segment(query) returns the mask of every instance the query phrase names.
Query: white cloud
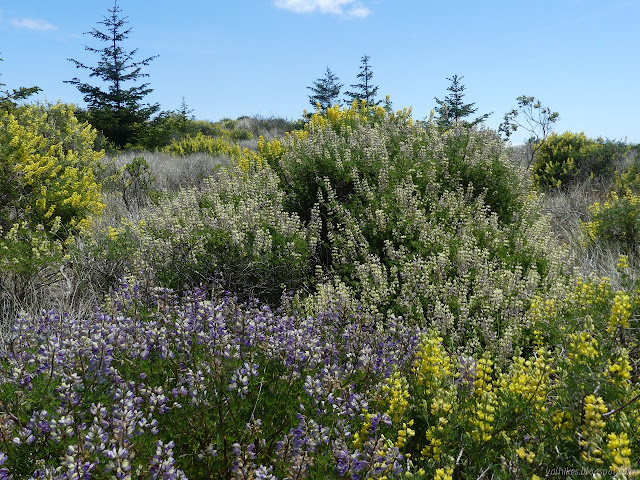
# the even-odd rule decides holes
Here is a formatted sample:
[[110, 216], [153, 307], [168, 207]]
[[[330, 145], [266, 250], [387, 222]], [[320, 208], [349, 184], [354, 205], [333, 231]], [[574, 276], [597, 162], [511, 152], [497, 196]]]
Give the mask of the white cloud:
[[365, 6], [363, 5], [356, 5], [353, 7], [347, 12], [349, 16], [360, 18], [365, 18], [371, 14], [371, 10]]
[[57, 30], [56, 26], [43, 20], [39, 19], [23, 18], [25, 19], [12, 19], [11, 24], [17, 27], [21, 28], [25, 28], [30, 30], [43, 31]]
[[361, 18], [366, 18], [372, 12], [358, 0], [275, 0], [274, 5], [279, 8], [290, 11], [294, 13], [318, 13]]

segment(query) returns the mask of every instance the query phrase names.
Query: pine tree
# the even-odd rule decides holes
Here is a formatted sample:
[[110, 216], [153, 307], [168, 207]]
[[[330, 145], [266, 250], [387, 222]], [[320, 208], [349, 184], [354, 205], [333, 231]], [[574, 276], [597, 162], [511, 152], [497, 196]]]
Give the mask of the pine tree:
[[464, 119], [472, 115], [478, 110], [474, 107], [475, 103], [465, 104], [463, 101], [465, 87], [460, 81], [465, 77], [459, 77], [455, 75], [451, 78], [447, 78], [452, 84], [446, 89], [452, 93], [446, 96], [444, 100], [440, 100], [436, 97], [433, 97], [439, 106], [434, 109], [438, 116], [436, 122], [441, 129], [450, 129], [455, 123], [462, 122], [467, 126], [473, 126], [482, 122], [488, 118], [491, 113], [484, 114], [470, 122], [462, 119]]
[[89, 34], [98, 40], [107, 44], [104, 48], [96, 48], [85, 46], [85, 50], [99, 55], [100, 59], [96, 66], [88, 66], [74, 59], [67, 59], [77, 66], [75, 67], [90, 70], [89, 76], [98, 78], [108, 86], [84, 83], [77, 78], [64, 82], [75, 85], [84, 96], [84, 100], [88, 105], [88, 114], [90, 122], [118, 147], [123, 147], [129, 143], [134, 143], [138, 134], [143, 130], [151, 116], [159, 110], [159, 105], [141, 104], [142, 99], [152, 91], [147, 82], [126, 88], [125, 84], [136, 81], [149, 75], [142, 72], [142, 67], [147, 66], [156, 57], [154, 56], [138, 61], [133, 60], [138, 50], [124, 51], [121, 43], [128, 38], [132, 28], [124, 28], [128, 24], [127, 17], [121, 17], [121, 11], [116, 0], [113, 8], [107, 11], [111, 14], [98, 23], [105, 26], [105, 32], [94, 28]]
[[323, 78], [318, 78], [313, 85], [308, 87], [314, 94], [309, 96], [310, 104], [315, 108], [319, 103], [321, 112], [324, 112], [335, 104], [341, 105], [338, 99], [343, 84], [339, 83], [339, 78], [327, 67], [325, 75]]
[[350, 103], [357, 99], [358, 101], [365, 100], [368, 105], [377, 105], [381, 103], [381, 100], [376, 101], [375, 99], [378, 90], [378, 86], [373, 86], [371, 82], [373, 74], [369, 61], [370, 56], [364, 55], [361, 59], [360, 73], [356, 77], [360, 79], [360, 83], [351, 85], [351, 87], [356, 90], [352, 92], [344, 92], [347, 97], [347, 102]]
[[[23, 100], [41, 91], [40, 87], [35, 86], [31, 87], [20, 87], [11, 91], [7, 90], [0, 90], [0, 110], [9, 110], [15, 107], [19, 101]], [[0, 88], [6, 86], [4, 83], [0, 82]], [[0, 61], [4, 61], [1, 57]]]

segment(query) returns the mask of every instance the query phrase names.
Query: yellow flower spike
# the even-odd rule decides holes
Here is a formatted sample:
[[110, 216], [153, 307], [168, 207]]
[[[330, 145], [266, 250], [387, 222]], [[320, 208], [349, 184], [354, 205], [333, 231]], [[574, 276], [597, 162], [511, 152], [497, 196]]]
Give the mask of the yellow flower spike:
[[630, 461], [631, 451], [629, 447], [630, 441], [626, 432], [622, 432], [619, 436], [615, 433], [611, 433], [607, 435], [608, 440], [607, 445], [607, 449], [611, 460], [610, 469], [616, 472], [627, 470], [631, 465], [631, 459]]
[[620, 328], [629, 328], [629, 320], [631, 313], [631, 297], [624, 292], [618, 291], [615, 296], [614, 300], [614, 304], [611, 310], [611, 313], [607, 329], [607, 332], [611, 333]]

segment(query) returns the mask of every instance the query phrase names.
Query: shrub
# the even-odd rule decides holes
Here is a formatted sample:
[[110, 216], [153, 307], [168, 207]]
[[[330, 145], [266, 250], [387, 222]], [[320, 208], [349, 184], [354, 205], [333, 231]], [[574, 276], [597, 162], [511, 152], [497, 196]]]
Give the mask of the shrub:
[[596, 242], [616, 244], [625, 248], [628, 253], [638, 253], [638, 245], [640, 241], [640, 195], [627, 189], [624, 194], [620, 195], [615, 191], [610, 192], [609, 197], [604, 203], [596, 202], [588, 208], [592, 216], [590, 221], [583, 223], [583, 229], [591, 242]]
[[413, 123], [408, 111], [388, 113], [382, 108], [356, 104], [347, 109], [330, 108], [325, 115], [314, 114], [303, 132], [263, 146], [258, 151], [279, 174], [288, 210], [300, 216], [319, 240], [318, 260], [321, 274], [312, 297], [299, 300], [308, 313], [324, 306], [336, 295], [382, 319], [392, 314], [406, 316], [415, 323], [436, 325], [451, 348], [473, 350], [488, 348], [500, 355], [510, 355], [522, 332], [524, 313], [533, 294], [563, 278], [564, 251], [554, 246], [547, 218], [540, 216], [538, 200], [518, 171], [502, 155], [502, 142], [493, 132], [459, 127], [443, 133], [431, 124], [424, 127]]
[[[35, 105], [20, 107], [4, 113], [0, 118], [0, 214], [0, 259], [4, 292], [11, 291], [19, 298], [29, 282], [52, 266], [54, 273], [58, 267], [53, 268], [61, 258], [64, 246], [72, 242], [75, 235], [88, 225], [89, 218], [102, 210], [100, 186], [95, 180], [94, 171], [97, 162], [103, 154], [92, 149], [96, 133], [87, 123], [80, 124], [74, 115], [74, 106], [57, 104], [53, 105]], [[44, 285], [52, 280], [46, 278]]]
[[210, 155], [233, 155], [238, 154], [238, 147], [233, 145], [228, 141], [224, 139], [211, 137], [198, 132], [195, 136], [188, 136], [182, 139], [173, 141], [167, 146], [162, 148], [162, 152], [178, 155], [186, 155], [196, 153], [206, 153]]
[[244, 129], [235, 129], [231, 131], [229, 135], [232, 140], [236, 141], [245, 140], [249, 140], [253, 137], [252, 133], [248, 130]]
[[584, 133], [577, 134], [569, 132], [561, 134], [551, 134], [539, 147], [533, 167], [533, 177], [535, 185], [541, 189], [558, 188], [565, 187], [588, 178], [596, 178], [603, 179], [613, 175], [616, 160], [620, 158], [625, 152], [626, 148], [623, 144], [599, 138], [594, 140], [586, 137]]
[[201, 189], [188, 188], [180, 190], [173, 196], [161, 199], [158, 204], [143, 213], [141, 225], [137, 231], [142, 246], [136, 256], [140, 269], [152, 271], [159, 285], [177, 289], [210, 281], [213, 277], [242, 298], [256, 297], [276, 304], [284, 290], [300, 288], [308, 283], [314, 242], [307, 234], [298, 217], [283, 210], [283, 195], [278, 188], [278, 179], [269, 168], [243, 172], [234, 167], [218, 170], [216, 175], [204, 181]]

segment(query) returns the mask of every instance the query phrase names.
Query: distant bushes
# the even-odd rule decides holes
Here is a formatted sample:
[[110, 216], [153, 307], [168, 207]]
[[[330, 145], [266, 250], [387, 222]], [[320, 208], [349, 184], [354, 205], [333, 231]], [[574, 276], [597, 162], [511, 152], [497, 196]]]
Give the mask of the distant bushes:
[[587, 236], [589, 242], [622, 248], [625, 252], [632, 254], [640, 253], [638, 246], [640, 242], [640, 160], [636, 158], [622, 173], [616, 175], [614, 187], [609, 193], [607, 199], [603, 202], [597, 202], [589, 206], [590, 220], [582, 224], [583, 229]]
[[611, 178], [615, 169], [615, 162], [623, 156], [626, 151], [626, 146], [620, 143], [600, 138], [591, 140], [582, 133], [577, 134], [569, 132], [561, 134], [551, 134], [539, 147], [533, 166], [533, 177], [535, 185], [540, 189], [563, 188], [589, 178]]
[[229, 141], [222, 138], [210, 137], [199, 132], [193, 136], [188, 136], [179, 140], [174, 141], [162, 148], [162, 152], [177, 155], [186, 155], [196, 153], [205, 153], [211, 155], [232, 155], [236, 153], [238, 148]]

